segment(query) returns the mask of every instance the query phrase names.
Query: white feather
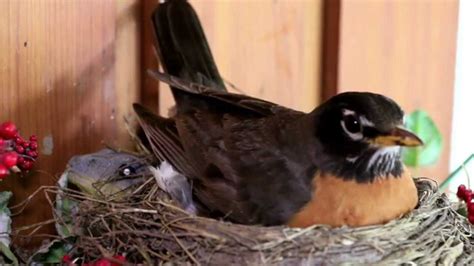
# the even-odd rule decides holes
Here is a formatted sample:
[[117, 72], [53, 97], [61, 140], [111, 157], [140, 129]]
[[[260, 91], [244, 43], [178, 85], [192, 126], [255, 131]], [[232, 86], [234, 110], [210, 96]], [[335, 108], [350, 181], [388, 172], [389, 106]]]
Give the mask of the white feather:
[[[341, 120], [341, 125], [346, 134], [352, 139], [357, 141], [362, 139], [363, 137], [363, 136], [362, 132], [353, 133], [349, 131], [346, 127], [344, 120]], [[343, 109], [342, 112], [343, 112], [343, 116], [355, 116], [356, 114], [356, 112], [348, 109]]]
[[185, 210], [192, 214], [196, 214], [197, 210], [193, 202], [192, 197], [191, 185], [190, 184], [185, 176], [175, 170], [167, 161], [163, 161], [158, 168], [148, 166], [155, 179], [158, 185], [161, 189], [169, 194], [173, 200], [180, 204]]
[[400, 147], [398, 146], [394, 146], [392, 147], [380, 148], [373, 154], [368, 163], [368, 169], [372, 168], [377, 161], [385, 156], [389, 156], [390, 158], [388, 161], [390, 162], [386, 164], [386, 170], [391, 170], [394, 166], [394, 157], [399, 153]]
[[346, 161], [353, 163], [355, 163], [359, 157], [357, 156], [353, 157], [346, 157]]
[[343, 109], [342, 111], [344, 116], [351, 115], [355, 115], [355, 111], [354, 111], [347, 109]]
[[361, 115], [360, 117], [360, 121], [363, 126], [366, 127], [374, 127], [374, 123], [366, 118], [365, 116]]

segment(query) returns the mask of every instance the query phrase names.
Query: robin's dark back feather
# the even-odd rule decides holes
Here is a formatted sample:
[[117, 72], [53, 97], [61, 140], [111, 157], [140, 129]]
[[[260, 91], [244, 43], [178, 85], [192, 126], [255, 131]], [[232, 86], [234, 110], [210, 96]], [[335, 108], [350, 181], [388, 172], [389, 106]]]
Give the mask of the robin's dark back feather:
[[[172, 87], [183, 90], [193, 102], [183, 111], [179, 110], [174, 119], [184, 150], [192, 164], [199, 166], [199, 171], [195, 173], [185, 172], [188, 177], [192, 179], [195, 192], [200, 201], [212, 211], [240, 223], [280, 224], [289, 219], [292, 211], [301, 207], [308, 201], [311, 195], [311, 177], [316, 169], [312, 161], [312, 156], [308, 149], [302, 149], [299, 153], [297, 147], [314, 146], [313, 139], [305, 135], [307, 131], [299, 129], [303, 125], [308, 124], [308, 117], [303, 113], [282, 107], [269, 102], [242, 95], [222, 93], [200, 86], [196, 86], [182, 80], [161, 74], [156, 77], [166, 77], [161, 81], [173, 81]], [[152, 127], [144, 130], [162, 130], [158, 127]], [[269, 181], [269, 176], [274, 176], [274, 180]], [[172, 166], [177, 163], [171, 160]]]

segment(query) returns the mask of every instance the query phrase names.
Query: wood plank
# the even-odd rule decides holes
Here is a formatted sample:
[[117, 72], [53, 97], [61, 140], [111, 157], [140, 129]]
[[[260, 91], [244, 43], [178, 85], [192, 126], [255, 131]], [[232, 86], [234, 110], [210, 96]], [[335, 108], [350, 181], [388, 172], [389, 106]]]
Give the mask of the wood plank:
[[[24, 1], [5, 0], [0, 2], [0, 85], [0, 121], [9, 120], [16, 121], [23, 135], [38, 134], [41, 148], [40, 158], [34, 172], [25, 177], [11, 177], [0, 184], [0, 190], [12, 190], [14, 194], [13, 204], [25, 199], [40, 186], [54, 184], [71, 156], [78, 154], [93, 152], [102, 147], [104, 143], [116, 146], [122, 146], [126, 139], [122, 115], [130, 111], [131, 103], [137, 100], [137, 93], [139, 82], [137, 67], [137, 25], [136, 18], [138, 1], [92, 0], [72, 1], [50, 0], [37, 1], [33, 0]], [[14, 218], [14, 226], [17, 227], [51, 219], [51, 208], [41, 194], [34, 198], [29, 207], [20, 215]], [[37, 233], [54, 232], [51, 227]], [[37, 244], [40, 242], [24, 243], [20, 244]]]
[[[224, 79], [231, 82], [247, 94], [276, 102], [283, 105], [306, 111], [313, 109], [320, 99], [320, 64], [322, 9], [322, 0], [274, 1], [269, 0], [251, 1], [193, 1], [189, 1], [195, 9], [201, 21], [219, 70]], [[168, 88], [162, 88], [160, 92], [160, 112], [165, 115], [168, 109], [173, 103]]]
[[341, 0], [324, 0], [323, 10], [324, 12], [323, 16], [322, 59], [322, 75], [321, 80], [322, 82], [321, 97], [323, 101], [327, 100], [338, 93], [338, 73], [340, 30], [340, 16]]
[[158, 111], [159, 95], [158, 86], [159, 82], [147, 74], [147, 69], [158, 69], [158, 58], [154, 46], [155, 39], [153, 26], [151, 18], [154, 10], [158, 5], [158, 0], [141, 0], [141, 12], [140, 16], [141, 20], [141, 44], [140, 48], [141, 54], [141, 81], [142, 83], [140, 95], [140, 103], [153, 110]]
[[382, 93], [394, 99], [409, 113], [418, 107], [428, 112], [433, 118], [441, 130], [444, 138], [444, 148], [439, 163], [435, 166], [419, 170], [416, 175], [433, 177], [440, 181], [448, 175], [448, 161], [449, 157], [453, 96], [455, 52], [457, 26], [458, 0], [451, 0], [411, 1], [407, 0], [389, 1], [355, 0], [342, 0], [341, 9], [340, 49], [339, 58], [338, 85], [339, 91], [360, 90]]
[[[140, 0], [132, 0], [124, 1], [120, 0], [116, 0], [115, 36], [115, 83], [116, 103], [115, 128], [117, 131], [117, 144], [124, 148], [131, 148], [133, 144], [131, 140], [123, 119], [126, 116], [134, 115], [131, 109], [131, 104], [140, 100], [141, 96], [142, 82], [143, 64], [141, 56], [142, 40], [142, 31], [143, 25], [141, 19], [143, 7], [143, 2]], [[156, 96], [154, 103], [155, 108], [157, 108], [158, 101]], [[157, 95], [157, 88], [154, 87], [155, 95]]]

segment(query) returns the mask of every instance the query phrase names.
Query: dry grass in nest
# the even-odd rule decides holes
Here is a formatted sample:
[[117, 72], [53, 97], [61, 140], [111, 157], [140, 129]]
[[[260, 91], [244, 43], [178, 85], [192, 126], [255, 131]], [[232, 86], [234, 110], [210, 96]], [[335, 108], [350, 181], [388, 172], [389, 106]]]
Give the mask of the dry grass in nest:
[[[186, 263], [212, 265], [251, 265], [274, 264], [288, 265], [305, 264], [337, 264], [346, 262], [365, 264], [397, 264], [401, 263], [434, 264], [474, 264], [474, 239], [472, 226], [452, 208], [453, 203], [443, 194], [438, 191], [435, 183], [427, 179], [417, 179], [417, 185], [420, 197], [420, 203], [416, 210], [407, 216], [384, 225], [358, 228], [339, 228], [333, 229], [323, 226], [315, 226], [304, 229], [293, 229], [285, 227], [267, 227], [239, 225], [190, 215], [171, 203], [166, 195], [157, 186], [152, 177], [146, 183], [137, 188], [126, 201], [99, 200], [75, 191], [48, 188], [48, 193], [60, 194], [64, 197], [80, 201], [75, 222], [75, 232], [78, 236], [74, 245], [78, 252], [85, 254], [86, 259], [95, 259], [109, 254], [127, 253], [127, 260], [133, 263], [144, 262], [155, 264], [162, 262]], [[63, 223], [58, 215], [56, 222]]]

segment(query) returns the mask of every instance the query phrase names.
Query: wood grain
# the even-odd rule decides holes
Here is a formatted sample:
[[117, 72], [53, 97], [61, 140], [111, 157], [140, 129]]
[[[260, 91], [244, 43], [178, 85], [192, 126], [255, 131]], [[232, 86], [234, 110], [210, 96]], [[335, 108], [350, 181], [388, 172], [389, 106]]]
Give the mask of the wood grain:
[[[219, 70], [224, 79], [231, 82], [246, 94], [258, 97], [300, 110], [309, 111], [320, 101], [320, 64], [322, 9], [322, 0], [274, 1], [269, 0], [249, 1], [198, 1], [190, 0], [201, 21]], [[173, 103], [168, 88], [163, 85], [160, 91], [160, 112], [165, 115], [168, 109]]]
[[428, 112], [441, 130], [444, 140], [444, 149], [439, 163], [435, 166], [422, 169], [414, 174], [432, 177], [440, 181], [444, 179], [448, 173], [454, 82], [454, 71], [458, 5], [458, 0], [423, 0], [411, 1], [407, 0], [389, 1], [355, 0], [342, 0], [341, 7], [341, 19], [338, 82], [339, 92], [351, 90], [359, 90], [376, 92], [384, 94], [394, 99], [408, 112], [420, 108]]
[[146, 74], [148, 69], [158, 69], [158, 59], [154, 45], [155, 39], [153, 25], [151, 18], [154, 10], [158, 5], [158, 0], [141, 0], [141, 12], [140, 16], [141, 28], [141, 44], [140, 48], [141, 58], [141, 80], [142, 84], [140, 94], [140, 102], [144, 105], [152, 110], [158, 111], [159, 97], [159, 93], [158, 89], [159, 85], [158, 81]]
[[[41, 186], [54, 184], [72, 155], [93, 152], [107, 144], [124, 147], [126, 139], [122, 116], [130, 110], [131, 103], [136, 101], [139, 82], [137, 67], [137, 25], [136, 21], [138, 1], [94, 0], [69, 1], [53, 0], [24, 0], [20, 1], [4, 0], [0, 2], [0, 75], [0, 121], [13, 120], [19, 127], [23, 136], [38, 134], [41, 152], [35, 171], [24, 177], [10, 177], [0, 184], [0, 190], [12, 190], [14, 194], [13, 204], [19, 203]], [[33, 199], [29, 207], [20, 215], [14, 218], [14, 228], [51, 218], [51, 209], [42, 194]], [[52, 232], [50, 228], [38, 232]], [[23, 243], [19, 242], [24, 245], [36, 243]]]
[[323, 6], [323, 23], [322, 46], [322, 53], [321, 60], [322, 58], [321, 95], [322, 101], [325, 101], [338, 93], [338, 73], [340, 30], [340, 18], [341, 0], [325, 0]]
[[[143, 2], [139, 0], [115, 0], [116, 4], [115, 23], [114, 27], [115, 31], [115, 38], [114, 42], [115, 46], [115, 87], [114, 91], [116, 99], [115, 103], [116, 107], [115, 124], [115, 130], [117, 130], [117, 136], [116, 143], [125, 148], [131, 147], [132, 144], [126, 127], [124, 123], [123, 117], [134, 115], [131, 109], [131, 104], [140, 100], [142, 85], [143, 62], [141, 57], [142, 37], [142, 22], [140, 18], [142, 14]], [[158, 101], [155, 97], [155, 109]], [[157, 88], [154, 88], [156, 94]]]

